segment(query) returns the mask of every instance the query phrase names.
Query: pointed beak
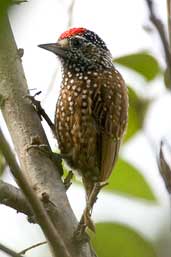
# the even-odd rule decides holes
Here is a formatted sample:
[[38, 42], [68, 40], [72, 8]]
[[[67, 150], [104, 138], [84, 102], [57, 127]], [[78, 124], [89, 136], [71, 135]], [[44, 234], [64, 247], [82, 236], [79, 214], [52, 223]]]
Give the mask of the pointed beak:
[[60, 43], [50, 43], [46, 44], [41, 44], [37, 46], [39, 47], [52, 52], [60, 57], [63, 57], [63, 59], [66, 55], [67, 49], [63, 47]]

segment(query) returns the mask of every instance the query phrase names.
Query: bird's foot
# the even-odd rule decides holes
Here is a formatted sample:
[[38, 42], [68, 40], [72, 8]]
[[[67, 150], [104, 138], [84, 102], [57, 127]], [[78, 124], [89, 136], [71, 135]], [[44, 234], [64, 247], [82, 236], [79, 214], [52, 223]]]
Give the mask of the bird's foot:
[[92, 208], [89, 201], [88, 201], [85, 209], [83, 214], [84, 224], [86, 224], [86, 228], [87, 227], [92, 231], [95, 233], [95, 226], [91, 218], [92, 210]]
[[36, 97], [37, 96], [41, 94], [41, 91], [36, 92], [32, 97], [30, 94], [28, 94], [23, 97], [29, 99], [31, 104], [38, 115], [40, 119], [41, 121], [42, 119], [42, 114], [41, 116], [42, 111], [43, 107], [42, 109], [41, 103], [40, 101], [35, 99]]
[[80, 227], [78, 230], [78, 226], [76, 230], [74, 233], [73, 238], [76, 242], [81, 243], [86, 243], [90, 241], [90, 237], [89, 236], [85, 231], [83, 227]]
[[73, 174], [72, 170], [70, 170], [67, 175], [64, 179], [64, 183], [63, 181], [66, 191], [68, 190], [72, 183], [72, 179], [74, 174]]
[[92, 190], [87, 200], [86, 208], [85, 209], [82, 216], [77, 228], [76, 232], [75, 233], [77, 238], [81, 238], [84, 234], [87, 227], [92, 231], [95, 232], [95, 226], [91, 218], [92, 211], [95, 201], [96, 203], [98, 193], [99, 193], [102, 188], [108, 184], [108, 182], [104, 181], [102, 182], [98, 182], [94, 183], [93, 189]]
[[43, 117], [49, 126], [53, 133], [56, 138], [56, 135], [55, 128], [54, 124], [46, 113], [44, 109], [42, 108], [41, 104], [42, 103], [34, 98], [42, 92], [40, 91], [38, 91], [38, 92], [33, 95], [34, 96], [27, 95], [24, 97], [30, 100], [31, 104], [37, 113], [40, 119], [41, 120], [42, 120], [42, 116]]
[[[41, 144], [38, 140], [39, 139], [34, 138], [31, 143], [31, 144], [26, 147], [26, 150], [29, 151], [31, 149], [36, 149], [43, 153], [54, 162], [56, 167], [57, 167], [61, 177], [62, 177], [64, 173], [62, 165], [62, 160], [65, 156], [64, 155], [52, 152], [49, 146], [45, 144]], [[64, 186], [66, 190], [67, 191], [71, 185], [72, 184], [73, 172], [70, 170], [66, 176], [63, 181]]]
[[106, 181], [102, 181], [104, 182], [95, 182], [91, 192], [90, 193], [87, 200], [87, 205], [89, 205], [92, 210], [93, 206], [97, 199], [97, 196], [100, 191], [104, 186], [108, 185], [108, 182]]
[[94, 232], [95, 232], [95, 226], [91, 218], [91, 211], [88, 204], [87, 204], [83, 214], [76, 230], [74, 234], [74, 238], [78, 241], [80, 242], [85, 241], [86, 241], [87, 237], [87, 235], [85, 231], [87, 227]]
[[61, 177], [62, 175], [63, 177], [63, 173], [62, 160], [60, 154], [59, 154], [52, 152], [49, 146], [50, 145], [42, 144], [41, 144], [37, 137], [36, 137], [32, 139], [31, 144], [26, 147], [26, 150], [29, 151], [31, 149], [35, 149], [40, 151], [40, 152], [44, 154], [53, 161], [56, 167], [57, 167]]
[[87, 225], [85, 223], [83, 215], [84, 217], [84, 214], [83, 214], [81, 219], [79, 223], [75, 232], [74, 233], [74, 239], [78, 242], [87, 242], [89, 241], [89, 237], [85, 230], [86, 230]]

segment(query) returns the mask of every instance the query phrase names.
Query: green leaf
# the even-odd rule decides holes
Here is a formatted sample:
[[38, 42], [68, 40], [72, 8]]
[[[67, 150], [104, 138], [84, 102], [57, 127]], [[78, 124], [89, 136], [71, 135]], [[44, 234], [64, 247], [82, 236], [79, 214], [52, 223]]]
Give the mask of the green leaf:
[[117, 192], [128, 195], [129, 196], [143, 199], [151, 201], [156, 201], [156, 198], [150, 187], [143, 176], [139, 171], [137, 171], [139, 170], [129, 163], [121, 159], [119, 159], [116, 164], [109, 181], [109, 185], [104, 189], [111, 191], [115, 193]]
[[2, 10], [3, 11], [7, 9], [7, 7], [8, 7], [13, 4], [14, 1], [12, 0], [1, 0], [0, 3], [0, 14]]
[[112, 223], [100, 223], [96, 225], [96, 234], [95, 236], [91, 235], [93, 245], [95, 249], [98, 256], [99, 257], [157, 257], [153, 246], [150, 242], [146, 240], [136, 232], [130, 228], [129, 227], [118, 224]]
[[152, 80], [158, 75], [162, 72], [158, 62], [152, 55], [145, 51], [143, 51], [141, 52], [136, 53], [129, 55], [127, 55], [114, 59], [114, 63], [117, 63], [127, 67], [128, 68], [132, 69], [142, 75], [147, 81], [151, 81]]
[[150, 99], [146, 99], [139, 96], [136, 93], [132, 88], [128, 87], [129, 104], [128, 115], [128, 125], [124, 139], [124, 141], [126, 141], [130, 139], [143, 127], [145, 116], [149, 106], [150, 102], [151, 102]]

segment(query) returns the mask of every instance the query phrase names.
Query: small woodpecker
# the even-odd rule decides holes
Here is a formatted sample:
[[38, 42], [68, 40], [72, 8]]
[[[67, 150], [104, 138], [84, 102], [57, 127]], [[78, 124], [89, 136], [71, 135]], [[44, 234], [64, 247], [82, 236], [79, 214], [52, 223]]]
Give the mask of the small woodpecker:
[[91, 220], [91, 214], [94, 203], [101, 188], [106, 182], [110, 176], [116, 162], [121, 142], [127, 125], [128, 113], [128, 104], [127, 89], [121, 75], [116, 69], [112, 61], [112, 56], [103, 40], [95, 33], [85, 28], [73, 28], [63, 32], [56, 43], [44, 44], [39, 46], [54, 53], [61, 60], [63, 75], [59, 97], [57, 103], [55, 115], [55, 127], [59, 148], [62, 155], [69, 166], [73, 169], [78, 171], [82, 178], [86, 193], [87, 205], [79, 225], [79, 229], [82, 233], [87, 226], [94, 231], [94, 226]]

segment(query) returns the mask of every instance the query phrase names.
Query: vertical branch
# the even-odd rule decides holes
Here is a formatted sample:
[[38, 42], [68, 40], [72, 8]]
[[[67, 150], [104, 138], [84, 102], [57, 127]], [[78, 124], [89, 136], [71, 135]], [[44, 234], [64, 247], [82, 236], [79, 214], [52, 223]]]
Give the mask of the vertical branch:
[[69, 5], [68, 12], [68, 23], [67, 28], [70, 28], [72, 26], [73, 20], [73, 10], [75, 5], [75, 1], [77, 0], [71, 0], [70, 7]]
[[171, 48], [171, 0], [167, 0], [167, 9], [168, 23], [168, 30], [169, 40], [170, 50]]
[[[68, 19], [67, 28], [70, 28], [72, 26], [73, 20], [73, 11], [75, 4], [76, 0], [71, 0], [71, 2], [68, 9]], [[44, 100], [46, 100], [47, 96], [48, 98], [49, 93], [52, 89], [54, 84], [54, 82], [57, 76], [58, 70], [59, 69], [56, 69], [53, 74], [51, 80], [47, 89], [47, 91], [43, 99], [42, 98], [42, 102]]]
[[[154, 8], [154, 4], [153, 0], [145, 0], [149, 10], [149, 17], [151, 21], [154, 25], [156, 29], [159, 34], [161, 42], [163, 46], [167, 68], [166, 72], [169, 78], [170, 85], [171, 87], [171, 0], [167, 0], [167, 5], [168, 25], [168, 29], [169, 41], [167, 38], [166, 32], [164, 26], [162, 22], [157, 16], [155, 13]], [[161, 142], [160, 146], [160, 150], [158, 160], [158, 164], [159, 170], [164, 182], [169, 195], [171, 194], [171, 169], [166, 160], [165, 159], [163, 152], [163, 142]]]
[[[150, 16], [149, 17], [151, 21], [155, 27], [160, 37], [164, 52], [166, 65], [167, 65], [168, 74], [170, 83], [171, 85], [171, 50], [169, 44], [164, 26], [162, 22], [156, 15], [154, 11], [154, 4], [152, 0], [145, 0], [148, 7]], [[170, 13], [170, 0], [168, 0], [169, 10], [168, 8], [168, 13]], [[169, 26], [170, 28], [170, 25]]]

